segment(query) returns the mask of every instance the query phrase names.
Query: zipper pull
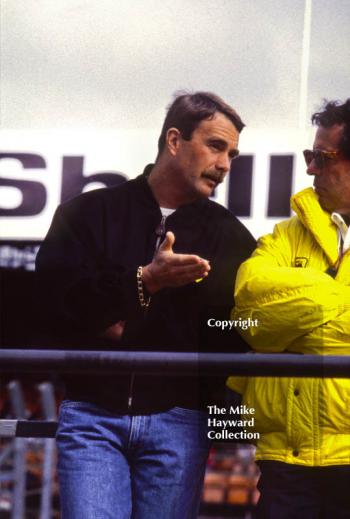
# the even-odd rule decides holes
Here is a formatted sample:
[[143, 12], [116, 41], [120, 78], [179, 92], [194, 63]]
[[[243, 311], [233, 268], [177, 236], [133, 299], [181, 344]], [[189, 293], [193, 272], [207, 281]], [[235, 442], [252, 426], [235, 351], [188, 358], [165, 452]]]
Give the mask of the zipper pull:
[[133, 398], [133, 389], [135, 377], [135, 372], [132, 372], [131, 375], [129, 389], [129, 393], [128, 397], [127, 406], [128, 411], [130, 411], [132, 406]]
[[165, 235], [166, 231], [165, 226], [166, 216], [162, 215], [161, 221], [160, 222], [155, 231], [155, 233], [157, 237], [153, 258], [156, 254], [160, 245], [161, 240], [164, 235]]
[[165, 235], [165, 224], [166, 216], [162, 215], [161, 221], [157, 227], [155, 232], [158, 237], [163, 237], [161, 236]]

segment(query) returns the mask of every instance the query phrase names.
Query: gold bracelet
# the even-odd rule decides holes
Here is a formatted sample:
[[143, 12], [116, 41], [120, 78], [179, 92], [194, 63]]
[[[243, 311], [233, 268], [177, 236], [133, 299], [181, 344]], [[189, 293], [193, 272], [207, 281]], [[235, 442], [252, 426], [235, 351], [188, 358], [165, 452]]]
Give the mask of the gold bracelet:
[[141, 307], [147, 310], [150, 304], [151, 298], [152, 297], [148, 297], [147, 301], [145, 298], [142, 279], [142, 275], [143, 267], [139, 266], [137, 270], [137, 284], [138, 296]]

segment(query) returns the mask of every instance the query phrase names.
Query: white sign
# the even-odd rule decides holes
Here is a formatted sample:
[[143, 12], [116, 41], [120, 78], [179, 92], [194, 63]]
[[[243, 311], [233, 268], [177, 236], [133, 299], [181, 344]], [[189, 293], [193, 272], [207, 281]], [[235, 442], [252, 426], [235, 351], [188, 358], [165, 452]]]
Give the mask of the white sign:
[[[55, 209], [59, 203], [84, 191], [101, 187], [133, 178], [142, 172], [145, 165], [154, 161], [157, 151], [156, 147], [159, 129], [126, 130], [120, 129], [113, 131], [74, 130], [66, 131], [1, 130], [0, 135], [0, 239], [40, 240], [45, 236]], [[271, 231], [275, 222], [288, 217], [288, 195], [313, 184], [312, 179], [305, 174], [305, 166], [302, 154], [303, 149], [312, 146], [313, 130], [277, 129], [268, 130], [243, 129], [240, 144], [240, 158], [234, 161], [229, 178], [218, 188], [214, 199], [232, 210], [256, 237]]]

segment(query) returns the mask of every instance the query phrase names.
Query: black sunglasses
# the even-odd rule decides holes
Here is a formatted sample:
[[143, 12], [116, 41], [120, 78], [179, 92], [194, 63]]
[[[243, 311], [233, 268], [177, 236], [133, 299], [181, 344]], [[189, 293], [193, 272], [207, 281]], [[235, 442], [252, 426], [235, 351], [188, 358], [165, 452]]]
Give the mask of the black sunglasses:
[[337, 159], [340, 153], [339, 151], [325, 151], [315, 149], [317, 150], [304, 150], [303, 153], [305, 161], [308, 167], [314, 159], [316, 168], [321, 169], [325, 167], [327, 161]]

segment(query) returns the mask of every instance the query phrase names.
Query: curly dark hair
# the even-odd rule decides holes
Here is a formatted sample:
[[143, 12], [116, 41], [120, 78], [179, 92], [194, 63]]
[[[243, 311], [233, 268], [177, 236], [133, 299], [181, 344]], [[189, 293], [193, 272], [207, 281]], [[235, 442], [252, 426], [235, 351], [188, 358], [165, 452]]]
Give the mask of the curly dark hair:
[[329, 101], [325, 100], [324, 103], [323, 110], [315, 113], [312, 115], [311, 120], [313, 124], [327, 128], [337, 124], [344, 125], [344, 129], [340, 143], [339, 148], [347, 159], [350, 159], [350, 97], [342, 105], [340, 101]]
[[212, 118], [217, 111], [224, 114], [233, 124], [240, 133], [245, 125], [236, 111], [218, 96], [210, 92], [204, 92], [188, 93], [180, 92], [175, 95], [175, 99], [168, 108], [166, 117], [164, 121], [160, 136], [158, 140], [158, 158], [164, 148], [167, 132], [169, 128], [174, 127], [180, 131], [183, 139], [190, 140], [193, 132], [202, 120]]

